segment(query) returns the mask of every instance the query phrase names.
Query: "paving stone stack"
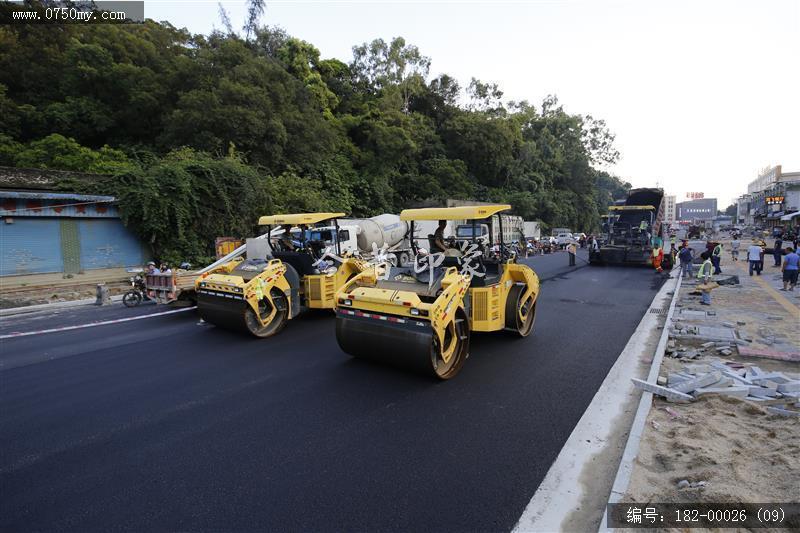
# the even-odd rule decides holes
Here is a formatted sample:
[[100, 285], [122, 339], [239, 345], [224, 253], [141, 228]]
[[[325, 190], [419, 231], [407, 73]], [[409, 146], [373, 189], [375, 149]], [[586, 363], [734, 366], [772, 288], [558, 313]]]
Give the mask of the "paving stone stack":
[[660, 396], [672, 402], [690, 402], [702, 397], [712, 395], [721, 395], [737, 398], [763, 406], [771, 413], [783, 416], [800, 417], [800, 380], [780, 372], [766, 372], [754, 365], [746, 365], [714, 358], [703, 364], [685, 364], [680, 372], [673, 372], [659, 378], [656, 384], [637, 379], [632, 380], [636, 387]]

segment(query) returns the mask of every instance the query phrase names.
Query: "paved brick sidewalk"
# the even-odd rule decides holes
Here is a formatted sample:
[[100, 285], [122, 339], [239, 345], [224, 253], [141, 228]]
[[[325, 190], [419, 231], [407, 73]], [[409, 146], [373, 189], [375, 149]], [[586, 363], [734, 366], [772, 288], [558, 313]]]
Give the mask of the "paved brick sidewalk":
[[[795, 500], [800, 470], [800, 417], [781, 416], [771, 411], [773, 405], [796, 411], [800, 408], [790, 397], [760, 402], [718, 393], [701, 396], [691, 403], [675, 404], [656, 396], [647, 419], [624, 502], [778, 502]], [[701, 306], [695, 278], [683, 281], [672, 322], [668, 355], [664, 357], [659, 373], [662, 383], [667, 384], [669, 376], [682, 372], [701, 374], [723, 367], [735, 372], [756, 366], [765, 372], [779, 372], [791, 379], [800, 379], [800, 291], [784, 292], [779, 268], [772, 268], [772, 256], [765, 257], [765, 268], [761, 276], [749, 277], [747, 261], [731, 261], [729, 242], [725, 242], [719, 282], [730, 282], [730, 275], [738, 276], [738, 284], [725, 284], [712, 291], [712, 306]], [[740, 257], [751, 242], [743, 238]]]
[[[721, 321], [744, 322], [744, 325], [737, 325], [741, 333], [751, 341], [747, 346], [740, 347], [740, 353], [754, 355], [760, 352], [766, 354], [774, 352], [800, 354], [800, 288], [785, 292], [780, 290], [783, 286], [780, 268], [772, 267], [772, 256], [765, 256], [765, 266], [761, 276], [749, 276], [747, 261], [731, 261], [730, 253], [726, 250], [721, 266], [723, 274], [733, 274], [739, 277], [740, 285], [712, 291], [712, 309], [716, 309]], [[730, 250], [729, 243], [725, 242], [725, 249]], [[743, 239], [743, 248], [749, 242]]]

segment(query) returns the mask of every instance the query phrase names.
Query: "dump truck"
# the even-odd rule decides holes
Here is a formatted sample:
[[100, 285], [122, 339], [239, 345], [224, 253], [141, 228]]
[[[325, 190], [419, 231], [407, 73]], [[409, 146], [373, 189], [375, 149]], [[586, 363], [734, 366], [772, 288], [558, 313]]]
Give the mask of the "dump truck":
[[608, 220], [604, 226], [605, 230], [601, 240], [603, 243], [598, 250], [590, 251], [590, 265], [606, 264], [617, 265], [628, 264], [651, 265], [653, 257], [652, 237], [660, 237], [664, 210], [664, 194], [661, 188], [641, 188], [631, 190], [623, 204], [610, 206]]
[[240, 257], [220, 265], [200, 275], [195, 282], [198, 301], [198, 311], [202, 319], [216, 326], [248, 332], [257, 337], [269, 337], [281, 331], [288, 321], [310, 309], [333, 309], [336, 289], [370, 266], [359, 258], [343, 256], [338, 238], [333, 239], [333, 254], [328, 243], [321, 240], [305, 239], [287, 244], [272, 238], [273, 226], [295, 226], [312, 228], [326, 221], [333, 221], [333, 227], [337, 228], [337, 220], [343, 213], [324, 212], [262, 216], [258, 225], [267, 227], [266, 235], [271, 237], [263, 240], [247, 239], [247, 258]]
[[537, 240], [541, 238], [541, 225], [539, 221], [523, 221], [524, 237], [527, 239], [537, 239]]
[[[475, 235], [484, 245], [490, 241], [496, 242], [500, 242], [501, 238], [505, 242], [509, 244], [516, 241], [522, 241], [525, 237], [524, 222], [522, 217], [513, 215], [502, 214], [498, 215], [494, 215], [485, 223], [473, 225], [471, 221], [465, 220], [455, 226], [455, 238], [463, 240], [473, 238], [473, 226], [475, 229]], [[491, 239], [488, 234], [491, 232]]]
[[[527, 337], [533, 329], [540, 284], [537, 274], [529, 267], [518, 263], [504, 241], [502, 227], [498, 231], [500, 242], [494, 242], [494, 232], [490, 230], [488, 247], [482, 244], [477, 228], [483, 224], [492, 224], [492, 216], [511, 208], [505, 204], [442, 208], [408, 209], [401, 212], [400, 219], [410, 223], [410, 234], [415, 235], [414, 226], [421, 222], [444, 220], [467, 220], [473, 228], [470, 238], [457, 241], [456, 245], [442, 254], [417, 253], [420, 249], [416, 238], [411, 239], [415, 255], [413, 266], [365, 270], [342, 285], [336, 295], [336, 337], [341, 350], [355, 357], [374, 360], [422, 372], [443, 380], [452, 378], [459, 372], [469, 354], [469, 341], [472, 332], [512, 331], [517, 337]], [[496, 218], [498, 224], [502, 225], [502, 218]]]

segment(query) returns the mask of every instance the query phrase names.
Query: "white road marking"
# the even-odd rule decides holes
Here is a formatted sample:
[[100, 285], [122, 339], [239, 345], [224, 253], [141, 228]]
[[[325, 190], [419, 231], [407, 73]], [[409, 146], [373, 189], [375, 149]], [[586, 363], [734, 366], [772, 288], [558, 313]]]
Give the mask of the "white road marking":
[[80, 329], [125, 322], [178, 313], [196, 309], [196, 306], [138, 316], [90, 323], [72, 326], [67, 326], [42, 330], [26, 332], [16, 332], [4, 335], [0, 335], [0, 339], [5, 339], [42, 334], [65, 331]]

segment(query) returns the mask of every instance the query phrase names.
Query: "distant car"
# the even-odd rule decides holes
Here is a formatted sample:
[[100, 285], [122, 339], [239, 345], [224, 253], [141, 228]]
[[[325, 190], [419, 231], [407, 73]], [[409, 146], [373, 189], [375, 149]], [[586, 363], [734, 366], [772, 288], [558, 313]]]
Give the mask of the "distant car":
[[559, 246], [564, 247], [570, 242], [574, 240], [572, 233], [560, 233], [556, 235], [556, 244]]

